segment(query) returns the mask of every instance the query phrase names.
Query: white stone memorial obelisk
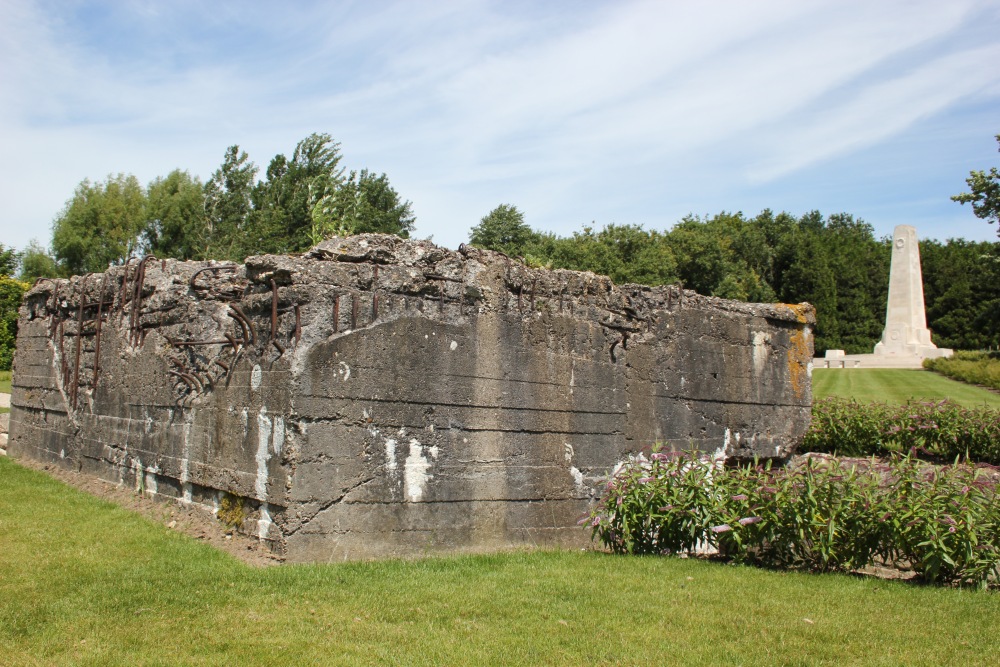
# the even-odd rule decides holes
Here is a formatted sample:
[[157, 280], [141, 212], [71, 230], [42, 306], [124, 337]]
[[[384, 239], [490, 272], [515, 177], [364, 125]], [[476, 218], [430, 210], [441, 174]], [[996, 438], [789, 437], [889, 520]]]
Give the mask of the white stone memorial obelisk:
[[907, 225], [899, 225], [894, 229], [885, 327], [880, 342], [875, 345], [874, 352], [875, 356], [918, 359], [951, 355], [951, 350], [939, 349], [931, 340], [931, 333], [926, 324], [925, 308], [918, 241], [915, 228]]

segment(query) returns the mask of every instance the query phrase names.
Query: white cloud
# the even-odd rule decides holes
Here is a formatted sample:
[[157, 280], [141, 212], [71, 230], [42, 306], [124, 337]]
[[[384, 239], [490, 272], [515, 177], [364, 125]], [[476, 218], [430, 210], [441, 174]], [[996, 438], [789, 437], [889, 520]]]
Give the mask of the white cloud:
[[[206, 178], [219, 163], [225, 146], [238, 142], [261, 167], [311, 132], [325, 130], [343, 143], [346, 165], [385, 171], [403, 196], [414, 201], [419, 233], [455, 246], [479, 218], [502, 201], [521, 206], [534, 226], [565, 232], [591, 220], [667, 224], [684, 213], [741, 208], [781, 190], [815, 188], [816, 207], [825, 202], [822, 186], [789, 179], [804, 169], [843, 168], [843, 159], [888, 147], [923, 123], [996, 101], [1000, 95], [998, 24], [996, 6], [972, 2], [716, 2], [712, 3], [590, 2], [523, 4], [480, 2], [300, 4], [279, 8], [263, 3], [132, 3], [94, 13], [86, 2], [62, 12], [25, 0], [6, 0], [0, 10], [0, 147], [10, 158], [0, 168], [0, 196], [5, 202], [0, 242], [21, 246], [32, 236], [47, 237], [49, 222], [80, 180], [125, 170], [147, 180], [180, 166]], [[838, 200], [843, 211], [870, 206], [870, 194], [857, 191]], [[963, 126], [988, 142], [998, 127]]]

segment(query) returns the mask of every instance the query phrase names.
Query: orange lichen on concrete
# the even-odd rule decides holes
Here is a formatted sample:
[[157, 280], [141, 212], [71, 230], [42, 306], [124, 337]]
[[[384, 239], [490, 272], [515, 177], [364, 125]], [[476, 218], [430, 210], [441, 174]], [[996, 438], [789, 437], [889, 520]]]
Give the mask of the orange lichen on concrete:
[[813, 354], [812, 340], [810, 325], [815, 322], [815, 309], [811, 304], [805, 303], [798, 304], [778, 304], [778, 309], [787, 309], [803, 327], [792, 332], [790, 336], [790, 346], [787, 352], [789, 377], [791, 386], [796, 397], [800, 400], [806, 398], [806, 389], [810, 386], [811, 376], [809, 372], [809, 367]]
[[786, 310], [790, 312], [796, 320], [803, 324], [815, 324], [815, 308], [809, 303], [790, 304], [784, 303], [776, 304], [777, 310]]

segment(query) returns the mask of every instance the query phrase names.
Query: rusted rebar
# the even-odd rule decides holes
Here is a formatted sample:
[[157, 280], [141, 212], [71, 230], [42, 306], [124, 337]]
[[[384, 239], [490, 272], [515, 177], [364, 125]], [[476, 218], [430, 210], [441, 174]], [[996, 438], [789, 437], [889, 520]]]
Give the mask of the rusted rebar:
[[146, 255], [139, 263], [134, 288], [134, 292], [130, 322], [130, 341], [133, 346], [141, 344], [141, 332], [140, 319], [141, 313], [142, 291], [144, 283], [146, 268], [149, 261], [157, 259], [152, 255]]
[[200, 394], [203, 390], [201, 382], [193, 375], [179, 371], [167, 370], [168, 374], [178, 377], [183, 381], [194, 391]]
[[227, 334], [223, 334], [227, 337], [221, 340], [217, 339], [203, 340], [181, 341], [167, 337], [168, 343], [174, 347], [187, 347], [200, 346], [215, 345], [219, 344], [224, 345], [232, 345], [238, 348], [238, 344], [242, 344], [246, 341], [234, 338]]
[[126, 300], [127, 292], [128, 275], [130, 264], [136, 259], [132, 257], [129, 257], [124, 264], [123, 267], [122, 281], [119, 293], [119, 321], [120, 323], [124, 316], [124, 309]]
[[248, 318], [238, 304], [230, 304], [230, 307], [249, 329], [250, 333], [250, 345], [256, 345], [257, 337], [255, 327], [252, 321]]
[[82, 347], [83, 323], [83, 319], [86, 285], [91, 274], [87, 274], [80, 279], [79, 285], [80, 289], [78, 314], [77, 323], [77, 332], [75, 349], [74, 370], [71, 392], [71, 404], [74, 411], [76, 410], [79, 384], [80, 364], [81, 351]]
[[[99, 375], [100, 365], [101, 336], [102, 328], [102, 308], [104, 304], [104, 294], [106, 287], [108, 275], [105, 270], [100, 287], [97, 302], [98, 309], [96, 318], [95, 347], [93, 369], [92, 389], [96, 389]], [[111, 303], [113, 306], [113, 299]]]

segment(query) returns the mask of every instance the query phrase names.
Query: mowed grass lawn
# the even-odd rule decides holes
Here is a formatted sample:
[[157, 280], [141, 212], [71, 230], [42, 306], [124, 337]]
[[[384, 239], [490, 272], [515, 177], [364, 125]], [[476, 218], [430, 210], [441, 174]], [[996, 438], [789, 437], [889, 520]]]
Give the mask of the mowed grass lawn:
[[831, 396], [852, 398], [860, 402], [881, 402], [902, 404], [911, 401], [923, 401], [948, 399], [967, 407], [988, 407], [1000, 410], [1000, 394], [982, 388], [957, 381], [929, 371], [898, 369], [814, 369], [812, 376], [813, 396], [815, 400]]
[[993, 593], [936, 588], [850, 576], [783, 573], [675, 558], [619, 557], [593, 552], [546, 552], [254, 569], [180, 534], [0, 457], [0, 665], [133, 665], [158, 664], [209, 665], [597, 665], [964, 665], [993, 663], [1000, 653], [1000, 596]]

